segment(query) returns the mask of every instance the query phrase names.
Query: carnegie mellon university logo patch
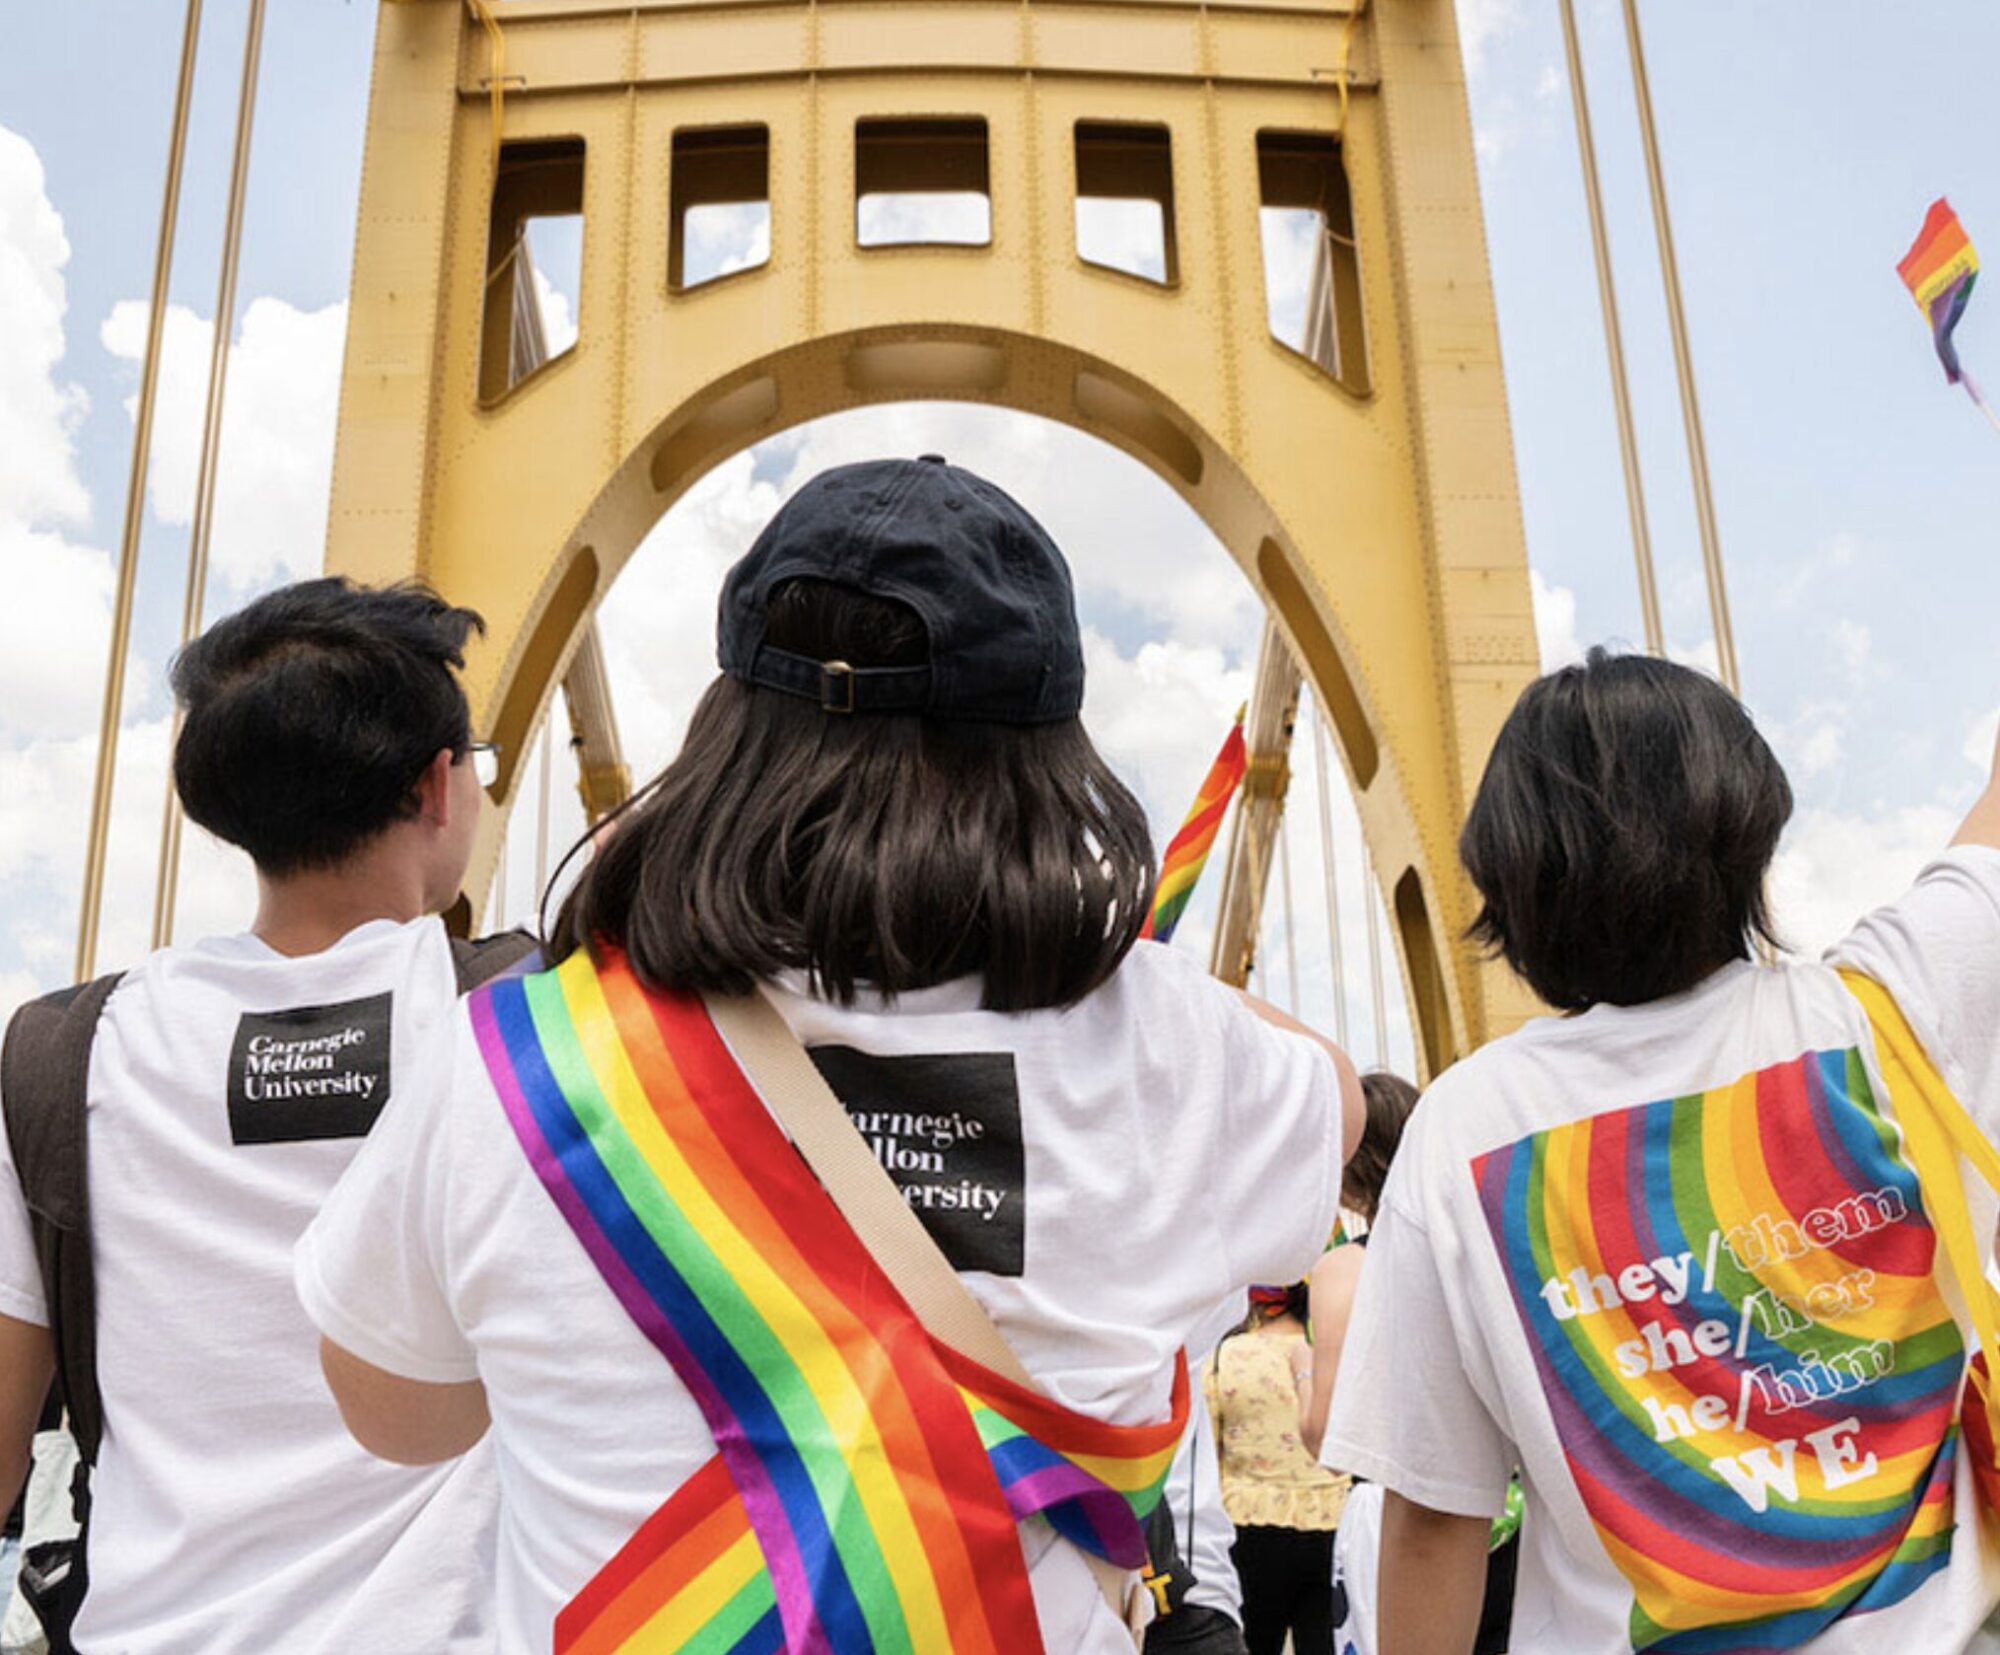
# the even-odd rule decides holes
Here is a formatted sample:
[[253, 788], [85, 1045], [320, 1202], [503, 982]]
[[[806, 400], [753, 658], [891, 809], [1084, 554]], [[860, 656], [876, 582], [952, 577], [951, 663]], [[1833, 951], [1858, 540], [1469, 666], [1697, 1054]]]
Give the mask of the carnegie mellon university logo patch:
[[953, 1268], [1018, 1278], [1024, 1271], [1024, 1175], [1020, 1096], [1013, 1055], [1007, 1052], [877, 1056], [836, 1044], [810, 1047], [808, 1054]]
[[227, 1093], [231, 1139], [238, 1146], [366, 1136], [390, 1095], [392, 994], [385, 993], [339, 1004], [242, 1015], [232, 1045]]

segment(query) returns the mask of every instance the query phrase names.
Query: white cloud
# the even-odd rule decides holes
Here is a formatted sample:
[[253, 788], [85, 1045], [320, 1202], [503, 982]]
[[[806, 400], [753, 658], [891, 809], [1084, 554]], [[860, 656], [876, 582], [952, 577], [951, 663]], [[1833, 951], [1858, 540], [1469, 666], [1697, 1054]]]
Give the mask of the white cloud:
[[1563, 70], [1553, 63], [1545, 64], [1536, 82], [1535, 93], [1538, 100], [1545, 102], [1552, 100], [1561, 94], [1567, 86], [1567, 78]]
[[700, 480], [654, 529], [631, 559], [602, 610], [600, 620], [624, 746], [637, 778], [653, 773], [677, 752], [696, 699], [716, 674], [715, 619], [722, 578], [784, 498], [782, 490], [753, 476], [754, 456], [747, 451], [723, 463]]
[[1562, 666], [1582, 661], [1586, 652], [1577, 632], [1577, 600], [1572, 588], [1549, 585], [1539, 570], [1531, 569], [1531, 596], [1542, 671], [1548, 672]]
[[1083, 259], [1155, 281], [1166, 280], [1164, 215], [1158, 203], [1149, 199], [1078, 196], [1075, 205], [1075, 235], [1078, 255]]
[[[230, 357], [220, 449], [211, 561], [215, 575], [239, 596], [259, 586], [316, 572], [323, 555], [345, 323], [344, 304], [305, 313], [278, 299], [260, 296], [247, 306]], [[149, 503], [158, 520], [177, 527], [192, 522], [212, 335], [212, 324], [182, 306], [169, 306], [163, 342], [155, 430], [149, 473]], [[117, 303], [101, 329], [101, 342], [110, 353], [137, 366], [145, 349], [146, 309], [140, 301]]]
[[1267, 323], [1273, 336], [1294, 349], [1302, 349], [1306, 333], [1306, 309], [1313, 265], [1324, 230], [1324, 218], [1315, 208], [1261, 207], [1259, 217], [1262, 258], [1266, 281]]
[[857, 241], [863, 247], [905, 244], [985, 244], [991, 236], [991, 200], [984, 192], [882, 192], [863, 195], [857, 200]]
[[767, 201], [694, 206], [688, 209], [683, 220], [684, 245], [682, 280], [688, 286], [767, 263], [770, 255], [770, 213]]
[[64, 353], [65, 269], [70, 253], [62, 221], [46, 192], [44, 172], [37, 152], [23, 136], [0, 126], [0, 513], [22, 522], [79, 524], [88, 518], [89, 502], [76, 468], [72, 435], [87, 406], [82, 389], [57, 379], [56, 369]]
[[[18, 739], [33, 735], [74, 735], [94, 728], [101, 708], [103, 663], [109, 631], [113, 580], [111, 559], [104, 553], [70, 543], [58, 533], [33, 528], [11, 517], [0, 499], [0, 569], [5, 571], [5, 602], [0, 604], [0, 739]], [[5, 355], [5, 319], [0, 313], [0, 357]], [[143, 685], [134, 683], [132, 693], [143, 694]]]
[[1839, 939], [1863, 914], [1901, 895], [1924, 865], [1947, 844], [1959, 821], [1957, 813], [1940, 804], [1920, 804], [1869, 817], [1846, 815], [1826, 809], [1804, 809], [1794, 817], [1773, 865], [1770, 886], [1774, 915], [1785, 942], [1811, 958]]
[[[0, 1008], [64, 979], [70, 970], [113, 582], [111, 559], [65, 534], [91, 515], [76, 464], [75, 433], [84, 398], [58, 376], [65, 349], [67, 242], [32, 146], [0, 128], [0, 564], [7, 576], [7, 602], [0, 609], [0, 959]], [[317, 566], [323, 536], [342, 330], [339, 307], [307, 315], [271, 299], [251, 303], [233, 354], [215, 549], [218, 573], [236, 587]], [[149, 938], [158, 832], [166, 778], [167, 720], [158, 716], [127, 725], [120, 743], [99, 958], [108, 965], [143, 954]], [[156, 513], [169, 523], [186, 523], [191, 510], [208, 353], [208, 327], [188, 311], [170, 310], [152, 474]], [[247, 861], [190, 827], [185, 839], [180, 934], [241, 927], [250, 916], [251, 878]], [[102, 331], [107, 348], [135, 363], [144, 346], [145, 306], [132, 301], [117, 306]], [[152, 674], [136, 659], [128, 676], [127, 719], [144, 707]]]
[[548, 355], [550, 359], [561, 354], [575, 344], [578, 336], [578, 326], [571, 297], [553, 285], [547, 275], [537, 266], [532, 271]]
[[1167, 639], [1144, 643], [1129, 657], [1099, 630], [1086, 627], [1084, 639], [1088, 678], [1084, 718], [1100, 749], [1147, 806], [1157, 844], [1162, 847], [1178, 827], [1236, 714], [1251, 692], [1251, 670], [1248, 661], [1233, 663], [1220, 649]]
[[1519, 25], [1522, 16], [1519, 0], [1457, 0], [1458, 32], [1472, 104], [1474, 148], [1483, 169], [1497, 167], [1519, 136], [1517, 113], [1512, 97], [1494, 91], [1489, 76], [1492, 48]]
[[1497, 166], [1513, 146], [1518, 135], [1510, 117], [1510, 113], [1503, 101], [1493, 118], [1476, 122], [1474, 128], [1474, 146], [1477, 159], [1486, 168]]
[[82, 391], [57, 376], [65, 350], [66, 266], [70, 254], [61, 218], [47, 196], [40, 158], [24, 138], [0, 126], [0, 569], [5, 571], [8, 601], [0, 607], [0, 738], [17, 739], [32, 733], [74, 734], [92, 728], [99, 704], [102, 655], [109, 622], [112, 565], [105, 553], [72, 543], [63, 531], [87, 520], [90, 505], [77, 471], [73, 432], [85, 406]]
[[1961, 750], [1966, 760], [1983, 778], [1992, 774], [1995, 768], [1996, 747], [2000, 747], [2000, 708], [1995, 708], [1972, 722]]
[[1720, 663], [1718, 646], [1713, 636], [1708, 636], [1691, 647], [1677, 646], [1670, 639], [1666, 648], [1669, 659], [1681, 665], [1693, 668], [1716, 678], [1720, 679]]
[[1841, 760], [1843, 752], [1842, 728], [1836, 723], [1824, 722], [1816, 726], [1798, 746], [1794, 763], [1798, 773], [1809, 779], [1828, 770]]
[[[96, 744], [91, 735], [0, 746], [0, 888], [9, 892], [7, 932], [30, 977], [46, 988], [64, 979], [70, 970]], [[167, 719], [127, 725], [121, 735], [98, 956], [106, 968], [139, 959], [149, 947], [159, 826], [167, 774]], [[182, 937], [243, 929], [254, 910], [254, 879], [247, 859], [190, 825], [185, 832], [177, 932]]]
[[1835, 647], [1849, 676], [1855, 678], [1870, 674], [1872, 667], [1872, 639], [1869, 627], [1862, 623], [1843, 618], [1835, 622], [1833, 632]]
[[1481, 76], [1488, 65], [1488, 54], [1495, 43], [1519, 24], [1521, 17], [1520, 0], [1457, 0], [1457, 18], [1461, 47], [1469, 77]]

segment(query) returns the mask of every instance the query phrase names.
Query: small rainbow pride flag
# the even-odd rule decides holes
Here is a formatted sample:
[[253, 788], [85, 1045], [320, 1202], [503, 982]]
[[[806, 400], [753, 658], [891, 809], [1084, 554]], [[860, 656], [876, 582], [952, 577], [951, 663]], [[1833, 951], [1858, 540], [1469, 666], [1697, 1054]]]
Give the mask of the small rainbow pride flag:
[[1980, 400], [1978, 392], [1964, 374], [1952, 336], [1976, 283], [1979, 265], [1976, 252], [1948, 200], [1941, 197], [1931, 205], [1918, 237], [1896, 269], [1932, 328], [1935, 348], [1951, 384], [1964, 383], [1976, 402]]
[[1166, 850], [1154, 902], [1141, 936], [1168, 943], [1200, 877], [1230, 801], [1247, 770], [1247, 752], [1243, 728], [1244, 714], [1241, 710], [1200, 789], [1193, 806]]

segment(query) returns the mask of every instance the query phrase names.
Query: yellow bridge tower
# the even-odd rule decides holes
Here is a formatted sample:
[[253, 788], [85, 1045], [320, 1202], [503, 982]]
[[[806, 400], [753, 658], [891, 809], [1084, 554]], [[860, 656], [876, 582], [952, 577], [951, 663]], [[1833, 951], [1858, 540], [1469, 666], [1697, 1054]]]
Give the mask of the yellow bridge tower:
[[[532, 736], [622, 565], [653, 523], [712, 465], [792, 424], [868, 403], [943, 398], [999, 404], [1062, 421], [1135, 454], [1198, 510], [1263, 596], [1335, 733], [1372, 850], [1427, 1073], [1518, 1021], [1526, 995], [1458, 942], [1471, 914], [1455, 834], [1498, 722], [1536, 668], [1535, 637], [1461, 61], [1450, 0], [488, 0], [394, 0], [378, 25], [327, 556], [328, 569], [376, 582], [419, 574], [490, 621], [467, 675], [477, 728], [504, 745], [496, 803], [520, 792]], [[521, 346], [513, 292], [524, 225], [581, 211], [579, 337], [551, 360]], [[1259, 235], [1261, 207], [1316, 212], [1320, 245], [1304, 335], [1287, 345], [1271, 335]], [[941, 193], [984, 198], [984, 239], [970, 245], [864, 245], [862, 198]], [[1079, 197], [1154, 203], [1165, 233], [1158, 279], [1086, 263], [1076, 245]], [[766, 262], [713, 280], [689, 267], [688, 215], [726, 202], [768, 209]], [[616, 787], [585, 733], [586, 793]]]

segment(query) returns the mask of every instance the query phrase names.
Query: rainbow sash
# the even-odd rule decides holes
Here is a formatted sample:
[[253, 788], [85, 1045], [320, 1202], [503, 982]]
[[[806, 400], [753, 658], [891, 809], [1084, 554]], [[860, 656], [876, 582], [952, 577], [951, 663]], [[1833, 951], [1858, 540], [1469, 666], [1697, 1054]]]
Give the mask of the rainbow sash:
[[1171, 1419], [1149, 1427], [1108, 1426], [1014, 1384], [932, 1340], [771, 1117], [695, 997], [648, 994], [618, 958], [597, 969], [581, 951], [553, 972], [493, 984], [468, 1002], [482, 1054], [510, 1120], [542, 1182], [612, 1292], [693, 1395], [719, 1451], [652, 1516], [557, 1619], [557, 1655], [630, 1649], [695, 1654], [994, 1655], [1042, 1648], [1016, 1523], [1040, 1513], [1066, 1538], [1125, 1568], [1144, 1562], [1142, 1520], [1156, 1504], [1188, 1412], [1185, 1363], [1178, 1368]]

